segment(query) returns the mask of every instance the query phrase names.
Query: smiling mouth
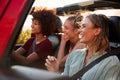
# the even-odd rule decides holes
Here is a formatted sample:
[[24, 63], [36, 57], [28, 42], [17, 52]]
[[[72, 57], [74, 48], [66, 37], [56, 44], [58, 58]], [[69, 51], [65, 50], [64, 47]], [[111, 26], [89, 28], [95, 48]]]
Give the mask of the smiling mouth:
[[82, 37], [82, 35], [79, 35], [80, 40]]

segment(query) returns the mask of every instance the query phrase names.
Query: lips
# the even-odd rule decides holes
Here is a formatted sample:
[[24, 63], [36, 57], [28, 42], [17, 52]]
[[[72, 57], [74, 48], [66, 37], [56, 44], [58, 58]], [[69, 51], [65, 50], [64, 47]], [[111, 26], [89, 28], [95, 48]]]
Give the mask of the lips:
[[82, 37], [81, 33], [79, 36], [80, 40]]

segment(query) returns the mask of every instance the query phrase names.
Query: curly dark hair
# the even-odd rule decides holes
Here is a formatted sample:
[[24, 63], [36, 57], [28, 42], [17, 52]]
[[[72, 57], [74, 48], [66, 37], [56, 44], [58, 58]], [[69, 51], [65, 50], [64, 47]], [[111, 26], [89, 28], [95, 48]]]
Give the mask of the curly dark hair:
[[35, 12], [32, 13], [33, 19], [34, 20], [38, 20], [41, 25], [41, 30], [43, 31], [41, 31], [43, 35], [47, 36], [51, 35], [54, 31], [56, 26], [57, 17], [56, 16], [53, 12], [52, 10], [46, 10], [45, 9]]

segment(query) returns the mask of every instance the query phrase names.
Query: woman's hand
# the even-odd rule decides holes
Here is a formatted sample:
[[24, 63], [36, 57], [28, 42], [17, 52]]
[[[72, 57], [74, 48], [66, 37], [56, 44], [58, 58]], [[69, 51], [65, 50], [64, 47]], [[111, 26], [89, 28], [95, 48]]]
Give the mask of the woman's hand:
[[47, 56], [46, 62], [45, 65], [49, 72], [50, 71], [55, 72], [59, 72], [59, 63], [57, 59], [53, 56]]
[[62, 40], [60, 41], [65, 43], [69, 40], [69, 36], [67, 34], [63, 33], [62, 36]]

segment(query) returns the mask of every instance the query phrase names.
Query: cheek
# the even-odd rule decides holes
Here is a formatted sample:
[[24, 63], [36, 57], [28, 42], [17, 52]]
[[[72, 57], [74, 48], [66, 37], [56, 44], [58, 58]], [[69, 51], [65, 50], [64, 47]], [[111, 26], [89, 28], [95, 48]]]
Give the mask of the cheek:
[[63, 28], [63, 33], [66, 33], [67, 31], [67, 29]]
[[75, 33], [73, 31], [69, 30], [68, 29], [67, 35], [70, 37], [75, 36]]
[[80, 40], [81, 42], [88, 43], [94, 40], [94, 34], [91, 32], [84, 32], [84, 33], [81, 39]]
[[39, 33], [41, 30], [40, 26], [39, 26], [36, 28]]
[[70, 30], [66, 29], [64, 30], [64, 34], [69, 35], [69, 31]]
[[36, 33], [40, 33], [41, 29], [40, 26], [35, 26], [34, 29], [35, 34]]
[[93, 40], [93, 36], [88, 34], [88, 35], [85, 36], [85, 40], [88, 42], [92, 41]]

